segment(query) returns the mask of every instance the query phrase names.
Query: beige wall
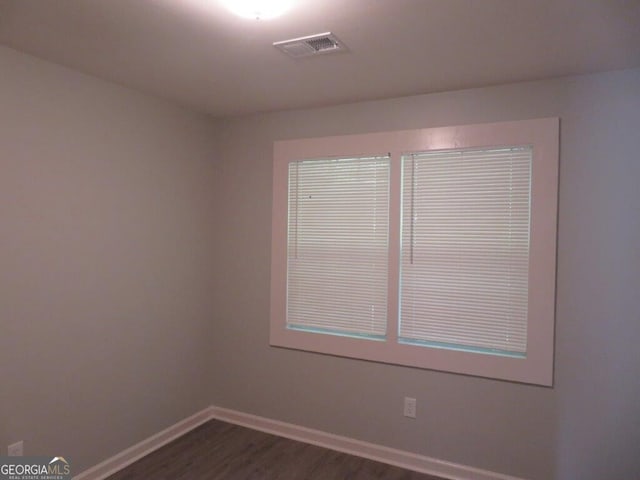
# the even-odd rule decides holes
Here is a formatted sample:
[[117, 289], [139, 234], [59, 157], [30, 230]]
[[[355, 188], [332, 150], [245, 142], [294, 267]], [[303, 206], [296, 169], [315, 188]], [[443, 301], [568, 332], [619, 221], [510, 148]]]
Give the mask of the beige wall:
[[[640, 443], [640, 308], [637, 297], [640, 274], [639, 180], [640, 70], [255, 116], [216, 122], [119, 87], [0, 47], [0, 447], [24, 438], [28, 454], [64, 454], [82, 470], [212, 403], [452, 461], [535, 480], [629, 478], [640, 469], [637, 447]], [[555, 386], [551, 389], [268, 347], [272, 141], [281, 139], [544, 117], [561, 116], [561, 158]], [[404, 395], [418, 398], [418, 418], [412, 421], [401, 416]]]
[[[640, 161], [637, 150], [640, 121], [640, 70], [606, 74], [255, 116], [226, 121], [219, 131], [222, 187], [218, 192], [225, 227], [214, 243], [219, 256], [216, 295], [216, 333], [212, 350], [212, 400], [216, 404], [455, 462], [532, 479], [598, 480], [604, 478], [630, 478], [640, 470], [637, 448], [640, 443], [640, 309], [637, 298], [640, 272], [640, 210]], [[347, 359], [268, 347], [272, 140], [547, 117], [561, 117], [561, 154], [557, 308], [556, 381], [552, 389]], [[418, 398], [418, 419], [412, 420], [402, 417], [402, 398], [406, 395]]]
[[76, 473], [210, 404], [205, 385], [209, 368], [212, 310], [211, 295], [215, 228], [212, 193], [216, 175], [211, 121], [149, 97], [6, 49], [0, 47], [0, 447], [24, 439], [27, 454], [67, 455]]

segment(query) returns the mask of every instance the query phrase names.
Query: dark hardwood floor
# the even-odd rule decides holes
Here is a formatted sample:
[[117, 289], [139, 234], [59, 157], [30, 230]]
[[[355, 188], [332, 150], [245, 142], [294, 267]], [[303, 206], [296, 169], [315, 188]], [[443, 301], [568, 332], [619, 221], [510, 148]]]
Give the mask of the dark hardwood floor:
[[436, 477], [411, 471], [381, 463], [272, 435], [216, 420], [211, 420], [113, 475], [107, 480], [177, 480], [181, 479], [198, 480], [361, 480], [374, 479], [397, 480], [443, 480]]

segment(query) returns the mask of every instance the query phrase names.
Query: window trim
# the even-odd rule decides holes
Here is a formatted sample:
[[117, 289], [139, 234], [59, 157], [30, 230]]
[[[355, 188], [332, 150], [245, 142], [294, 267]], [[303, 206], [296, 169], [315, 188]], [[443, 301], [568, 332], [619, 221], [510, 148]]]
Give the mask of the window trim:
[[[393, 364], [549, 386], [553, 385], [558, 179], [559, 151], [559, 118], [540, 119], [352, 135], [278, 141], [274, 142], [272, 228], [270, 339], [271, 346], [289, 348]], [[516, 358], [398, 343], [397, 327], [399, 294], [401, 194], [401, 154], [419, 151], [473, 148], [492, 148], [510, 145], [533, 145], [531, 181], [531, 207], [527, 352], [526, 358]], [[391, 155], [390, 192], [388, 324], [386, 342], [322, 334], [286, 329], [288, 163], [296, 160], [342, 156], [374, 156], [387, 154]]]

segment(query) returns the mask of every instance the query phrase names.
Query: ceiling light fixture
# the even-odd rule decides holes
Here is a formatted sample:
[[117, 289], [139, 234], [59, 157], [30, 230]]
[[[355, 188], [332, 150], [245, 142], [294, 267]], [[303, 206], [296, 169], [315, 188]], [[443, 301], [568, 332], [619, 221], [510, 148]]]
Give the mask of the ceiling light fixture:
[[287, 11], [291, 6], [294, 0], [220, 0], [225, 7], [237, 15], [246, 18], [261, 20], [271, 19], [281, 15]]

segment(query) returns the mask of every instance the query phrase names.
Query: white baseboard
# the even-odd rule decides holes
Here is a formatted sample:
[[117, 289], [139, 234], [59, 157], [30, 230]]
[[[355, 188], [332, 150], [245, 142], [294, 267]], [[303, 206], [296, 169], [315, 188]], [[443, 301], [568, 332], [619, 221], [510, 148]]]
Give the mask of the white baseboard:
[[150, 453], [178, 438], [191, 430], [213, 418], [210, 406], [183, 420], [140, 442], [73, 477], [73, 480], [102, 480], [131, 464]]
[[325, 432], [228, 409], [212, 406], [211, 411], [212, 417], [221, 420], [287, 438], [358, 456], [415, 471], [453, 480], [524, 480], [519, 478], [450, 462], [391, 448]]
[[267, 418], [215, 406], [211, 406], [146, 439], [74, 477], [73, 480], [103, 480], [141, 458], [211, 419], [216, 419], [287, 438], [411, 470], [441, 477], [452, 480], [525, 480], [519, 478], [387, 447]]

